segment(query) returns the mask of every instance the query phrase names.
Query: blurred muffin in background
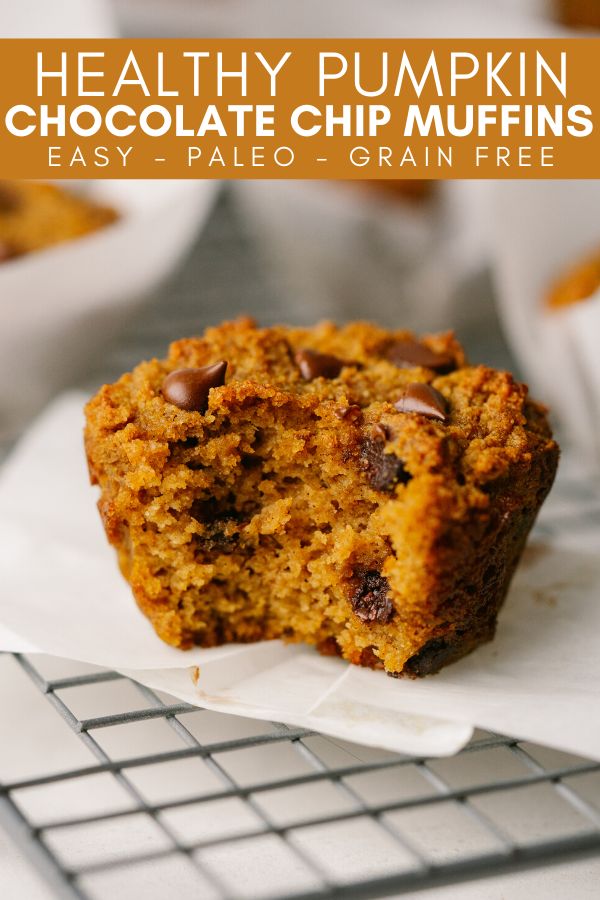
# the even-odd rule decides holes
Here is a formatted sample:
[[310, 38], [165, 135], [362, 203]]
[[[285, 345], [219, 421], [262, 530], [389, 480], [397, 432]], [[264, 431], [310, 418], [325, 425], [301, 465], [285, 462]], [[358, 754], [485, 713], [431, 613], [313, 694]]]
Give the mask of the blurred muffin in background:
[[600, 29], [600, 0], [554, 0], [555, 4], [557, 17], [561, 23], [570, 27], [590, 29]]
[[87, 234], [114, 222], [119, 216], [112, 208], [97, 204], [81, 196], [50, 184], [32, 182], [0, 181], [0, 263], [31, 252]]
[[392, 199], [417, 203], [423, 202], [431, 197], [435, 189], [435, 182], [431, 180], [417, 179], [374, 179], [348, 182], [358, 187], [377, 192]]
[[558, 309], [588, 299], [600, 289], [600, 246], [594, 253], [586, 257], [565, 273], [554, 283], [547, 297], [546, 306], [551, 309]]

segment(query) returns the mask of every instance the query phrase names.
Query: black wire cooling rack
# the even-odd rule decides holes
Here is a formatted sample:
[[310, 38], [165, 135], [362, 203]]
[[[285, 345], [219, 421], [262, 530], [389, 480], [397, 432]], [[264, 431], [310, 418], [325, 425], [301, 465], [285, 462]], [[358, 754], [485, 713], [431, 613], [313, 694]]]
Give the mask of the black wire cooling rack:
[[[60, 898], [113, 898], [131, 875], [137, 880], [146, 866], [160, 880], [160, 865], [175, 865], [179, 879], [184, 872], [187, 889], [176, 896], [214, 897], [363, 898], [398, 894], [600, 853], [600, 764], [551, 751], [495, 734], [479, 733], [465, 749], [450, 759], [426, 759], [370, 750], [281, 724], [245, 721], [247, 732], [215, 740], [215, 733], [236, 719], [175, 701], [112, 671], [91, 670], [61, 678], [45, 678], [38, 657], [11, 654], [18, 668], [82, 742], [91, 759], [89, 764], [0, 784], [0, 821]], [[159, 719], [176, 743], [163, 751], [150, 747], [145, 754], [117, 755], [108, 734]], [[111, 690], [113, 698], [127, 691], [140, 701], [133, 709], [86, 718], [81, 715], [81, 692]], [[86, 786], [95, 775], [113, 780], [127, 802], [85, 812]], [[186, 776], [185, 789], [164, 778], [160, 798], [152, 800], [150, 786], [161, 782], [161, 772], [184, 760], [196, 760], [196, 776]], [[70, 865], [68, 844], [90, 829], [97, 857]], [[77, 815], [65, 814], [60, 791], [72, 791], [76, 781], [81, 806]], [[28, 799], [34, 791], [53, 788], [53, 800], [37, 810]], [[250, 768], [239, 768], [244, 754], [256, 757]], [[234, 804], [225, 818], [214, 813], [225, 804]], [[7, 722], [9, 735], [20, 722]], [[153, 835], [138, 838], [145, 827]]]

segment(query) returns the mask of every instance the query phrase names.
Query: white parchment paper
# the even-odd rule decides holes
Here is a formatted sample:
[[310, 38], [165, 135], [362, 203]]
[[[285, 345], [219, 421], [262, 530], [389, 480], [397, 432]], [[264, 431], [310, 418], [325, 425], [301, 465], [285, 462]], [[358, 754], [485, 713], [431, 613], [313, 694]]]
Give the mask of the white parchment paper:
[[359, 742], [414, 754], [444, 755], [453, 753], [468, 741], [474, 726], [507, 733], [600, 759], [600, 718], [597, 713], [600, 690], [600, 627], [598, 530], [577, 525], [577, 505], [563, 509], [550, 502], [546, 526], [529, 546], [503, 612], [495, 641], [437, 675], [420, 681], [390, 679], [383, 673], [353, 667], [340, 660], [321, 657], [311, 648], [274, 642], [181, 652], [162, 643], [139, 611], [107, 545], [95, 505], [96, 491], [89, 486], [82, 446], [83, 396], [69, 393], [52, 405], [24, 438], [0, 474], [0, 649], [50, 653], [120, 670], [139, 681], [197, 705], [245, 716], [283, 721]]

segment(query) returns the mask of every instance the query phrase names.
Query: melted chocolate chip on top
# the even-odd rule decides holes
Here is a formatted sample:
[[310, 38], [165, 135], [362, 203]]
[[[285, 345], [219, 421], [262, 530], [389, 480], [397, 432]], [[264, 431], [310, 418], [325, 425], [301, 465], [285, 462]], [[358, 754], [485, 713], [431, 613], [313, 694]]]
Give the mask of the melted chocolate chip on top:
[[385, 354], [387, 359], [399, 368], [408, 368], [417, 366], [428, 368], [440, 373], [447, 373], [456, 367], [455, 359], [447, 353], [433, 351], [422, 343], [409, 339], [398, 339], [389, 346]]
[[332, 355], [321, 353], [308, 349], [300, 349], [295, 355], [295, 361], [304, 380], [309, 381], [319, 377], [330, 379], [336, 378], [347, 363]]
[[447, 403], [442, 394], [428, 384], [416, 382], [408, 385], [402, 397], [394, 405], [399, 412], [406, 413], [416, 413], [429, 418], [433, 418], [445, 423], [447, 419]]
[[224, 385], [227, 361], [221, 361], [214, 364], [198, 368], [185, 368], [172, 371], [164, 380], [162, 386], [162, 394], [166, 401], [182, 409], [189, 411], [205, 412], [208, 405], [208, 397], [210, 389]]
[[352, 405], [340, 407], [334, 410], [334, 413], [339, 420], [351, 422], [353, 424], [358, 424], [362, 419], [362, 408], [356, 404], [350, 404]]

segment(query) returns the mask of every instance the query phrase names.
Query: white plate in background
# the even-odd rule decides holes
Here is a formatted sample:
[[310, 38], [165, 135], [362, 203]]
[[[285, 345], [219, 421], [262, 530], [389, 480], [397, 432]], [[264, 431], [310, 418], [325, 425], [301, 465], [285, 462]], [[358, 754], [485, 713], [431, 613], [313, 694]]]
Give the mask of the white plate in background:
[[[89, 193], [96, 201], [113, 206], [122, 216], [117, 223], [80, 238], [23, 256], [0, 265], [0, 440], [8, 440], [46, 400], [85, 369], [90, 356], [115, 335], [124, 320], [147, 293], [169, 274], [188, 250], [211, 209], [217, 185], [209, 181], [107, 181], [69, 182], [68, 189]], [[112, 37], [117, 33], [112, 4], [99, 0], [23, 0], [0, 4], [0, 36], [4, 38], [43, 37]]]
[[210, 211], [218, 182], [206, 181], [140, 181], [96, 181], [85, 187], [96, 200], [113, 206], [122, 215], [118, 222], [91, 234], [8, 261], [0, 266], [0, 439], [7, 439], [56, 391], [85, 370], [89, 357], [113, 337], [136, 305], [175, 267], [189, 248]]
[[600, 180], [537, 180], [496, 183], [491, 199], [490, 220], [494, 228], [490, 249], [500, 315], [512, 347], [536, 397], [549, 404], [564, 437], [564, 448], [572, 450], [578, 463], [600, 471], [600, 365], [594, 348], [598, 341], [600, 314], [599, 300], [589, 300], [560, 311], [549, 311], [544, 304], [549, 292], [555, 282], [584, 260], [600, 246]]

